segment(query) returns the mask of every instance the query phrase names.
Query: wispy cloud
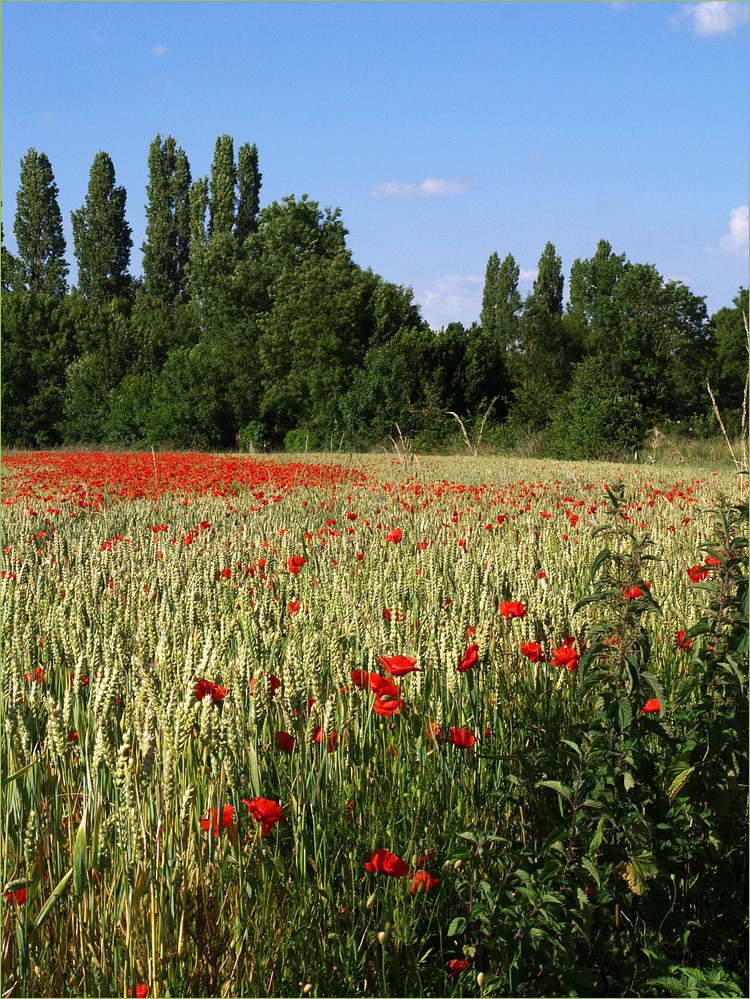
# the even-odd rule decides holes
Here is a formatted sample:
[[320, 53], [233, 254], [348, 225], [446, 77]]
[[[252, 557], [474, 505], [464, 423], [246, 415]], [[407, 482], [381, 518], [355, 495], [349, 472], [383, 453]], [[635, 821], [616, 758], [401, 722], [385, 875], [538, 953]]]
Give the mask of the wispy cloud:
[[437, 329], [451, 322], [461, 322], [467, 327], [479, 319], [484, 279], [480, 276], [460, 276], [451, 274], [437, 279], [431, 287], [424, 289], [419, 297], [424, 317], [433, 329]]
[[427, 178], [419, 184], [402, 182], [389, 182], [383, 183], [371, 189], [370, 193], [373, 198], [393, 198], [405, 200], [409, 199], [430, 197], [442, 195], [453, 195], [461, 193], [468, 187], [473, 186], [471, 181], [465, 178], [461, 178], [451, 181], [441, 178]]
[[160, 43], [156, 44], [152, 51], [155, 56], [161, 56], [173, 52], [173, 49], [170, 47], [166, 47]]
[[700, 2], [683, 5], [677, 15], [667, 19], [674, 27], [685, 21], [691, 24], [695, 35], [702, 36], [719, 35], [731, 33], [738, 27], [748, 21], [748, 3], [735, 0], [728, 2], [724, 0], [707, 0], [707, 2]]

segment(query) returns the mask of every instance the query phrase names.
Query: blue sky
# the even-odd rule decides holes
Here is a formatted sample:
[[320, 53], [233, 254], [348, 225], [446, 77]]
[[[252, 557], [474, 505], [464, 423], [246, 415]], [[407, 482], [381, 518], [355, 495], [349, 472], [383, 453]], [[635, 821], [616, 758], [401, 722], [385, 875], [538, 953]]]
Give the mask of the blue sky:
[[157, 134], [173, 136], [189, 157], [193, 178], [209, 174], [217, 135], [257, 144], [263, 180], [260, 205], [304, 192], [324, 206], [339, 206], [355, 261], [397, 284], [409, 285], [433, 329], [457, 319], [467, 325], [478, 318], [488, 255], [512, 253], [521, 270], [521, 292], [529, 291], [545, 242], [554, 243], [567, 281], [574, 258], [592, 256], [601, 237], [633, 262], [654, 263], [665, 278], [683, 280], [714, 311], [730, 302], [748, 278], [748, 3], [596, 2], [2, 2], [2, 215], [6, 244], [11, 252], [20, 160], [31, 146], [48, 154], [58, 186], [72, 280], [76, 280], [70, 213], [84, 203], [92, 161], [100, 149], [112, 156], [118, 183], [127, 189], [127, 217], [133, 231], [132, 273], [141, 273], [149, 144]]

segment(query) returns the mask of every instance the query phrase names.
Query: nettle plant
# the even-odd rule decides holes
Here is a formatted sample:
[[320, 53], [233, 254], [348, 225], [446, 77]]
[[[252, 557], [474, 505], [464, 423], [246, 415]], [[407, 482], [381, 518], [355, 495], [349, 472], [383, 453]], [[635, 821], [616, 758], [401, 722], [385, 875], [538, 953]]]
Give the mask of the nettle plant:
[[[742, 987], [721, 971], [723, 961], [732, 966], [747, 959], [746, 857], [747, 853], [747, 682], [748, 616], [746, 507], [715, 511], [716, 541], [702, 547], [708, 554], [697, 583], [710, 594], [705, 616], [679, 638], [683, 648], [693, 649], [692, 667], [667, 712], [662, 684], [650, 667], [653, 646], [646, 622], [661, 611], [646, 577], [653, 562], [648, 539], [630, 529], [622, 488], [609, 490], [610, 519], [596, 531], [608, 541], [591, 567], [591, 591], [575, 608], [595, 613], [577, 675], [576, 693], [584, 719], [577, 734], [560, 740], [565, 760], [549, 756], [547, 776], [536, 784], [557, 793], [560, 822], [550, 829], [537, 855], [533, 873], [517, 871], [523, 885], [512, 897], [521, 922], [508, 963], [529, 972], [534, 955], [555, 963], [517, 982], [522, 990], [554, 987], [594, 989], [599, 994], [648, 994], [653, 987], [675, 994], [743, 994]], [[709, 976], [686, 964], [717, 964]], [[719, 922], [721, 943], [704, 929]]]

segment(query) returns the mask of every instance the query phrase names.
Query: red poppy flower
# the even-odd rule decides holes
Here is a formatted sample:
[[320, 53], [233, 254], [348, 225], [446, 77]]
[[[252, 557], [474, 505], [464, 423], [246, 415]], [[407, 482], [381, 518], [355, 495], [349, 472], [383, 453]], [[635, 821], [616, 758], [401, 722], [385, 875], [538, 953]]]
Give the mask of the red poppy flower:
[[[623, 587], [623, 592], [628, 600], [632, 599], [636, 599], [644, 596], [644, 592], [638, 587], [634, 586], [632, 587]], [[650, 590], [650, 583], [645, 583], [646, 588]]]
[[[136, 986], [135, 993], [136, 999], [146, 999], [149, 993], [149, 987], [145, 984], [137, 984]], [[130, 988], [128, 991], [128, 996], [132, 995]]]
[[693, 640], [691, 639], [685, 640], [686, 630], [679, 630], [676, 635], [676, 645], [678, 649], [688, 649], [692, 648]]
[[403, 536], [403, 532], [398, 528], [393, 528], [386, 536], [386, 541], [396, 544], [400, 542]]
[[370, 680], [371, 674], [363, 670], [353, 670], [351, 673], [351, 677], [354, 684], [361, 690], [367, 689], [370, 685]]
[[432, 860], [435, 852], [433, 848], [426, 852], [428, 853], [422, 853], [416, 863], [416, 867], [419, 869], [423, 869], [426, 865], [428, 861]]
[[458, 728], [452, 727], [450, 730], [449, 742], [458, 748], [465, 749], [472, 748], [476, 742], [476, 736], [465, 728]]
[[377, 873], [394, 877], [406, 877], [409, 872], [406, 862], [388, 850], [382, 849], [376, 849], [372, 854], [370, 860], [364, 865], [366, 870], [372, 873]]
[[22, 905], [25, 903], [27, 896], [27, 887], [23, 887], [3, 894], [8, 903], [13, 903], [18, 905]]
[[228, 688], [224, 688], [212, 682], [205, 679], [199, 679], [195, 686], [195, 696], [197, 700], [202, 701], [207, 695], [211, 696], [213, 702], [217, 703], [223, 700], [228, 692]]
[[277, 802], [263, 798], [254, 798], [249, 801], [242, 799], [244, 805], [246, 805], [254, 819], [261, 823], [261, 833], [265, 836], [269, 835], [275, 823], [283, 820], [284, 816], [282, 810]]
[[[270, 692], [271, 696], [274, 696], [276, 692], [281, 686], [281, 682], [279, 678], [275, 676], [272, 672], [268, 677], [270, 688]], [[254, 691], [254, 682], [255, 678], [253, 677], [250, 682], [250, 694], [252, 695]]]
[[[338, 732], [335, 730], [330, 733], [328, 737], [327, 748], [329, 753], [333, 753], [335, 751], [338, 739]], [[316, 726], [314, 730], [313, 740], [317, 745], [323, 742], [323, 730], [321, 726]]]
[[416, 873], [410, 890], [413, 895], [421, 888], [426, 892], [431, 891], [439, 885], [440, 881], [431, 875], [424, 869], [420, 869]]
[[33, 668], [30, 675], [24, 674], [24, 678], [26, 682], [33, 682], [44, 683], [44, 669], [38, 666]]
[[299, 555], [297, 556], [292, 556], [288, 559], [287, 564], [289, 571], [293, 574], [297, 574], [301, 568], [307, 563], [304, 557]]
[[651, 714], [652, 713], [660, 713], [660, 703], [657, 698], [649, 699], [641, 710], [641, 713]]
[[291, 601], [288, 605], [288, 609], [290, 614], [296, 613], [300, 608], [300, 601]]
[[532, 663], [542, 663], [546, 662], [546, 656], [542, 645], [538, 643], [521, 643], [521, 654], [525, 657]]
[[466, 650], [460, 663], [457, 667], [458, 672], [466, 672], [475, 666], [478, 661], [478, 650], [479, 648], [477, 644], [470, 644]]
[[384, 618], [389, 622], [391, 622], [391, 612], [388, 608], [384, 609], [383, 614]]
[[701, 581], [707, 578], [710, 570], [705, 568], [702, 564], [690, 567], [687, 571], [691, 582], [696, 583]]
[[286, 731], [277, 731], [275, 734], [275, 741], [278, 748], [284, 752], [290, 752], [294, 749], [295, 741], [295, 737]]
[[403, 705], [399, 699], [384, 699], [376, 694], [375, 701], [372, 709], [374, 713], [381, 717], [389, 717], [395, 714], [399, 713], [399, 708]]
[[442, 737], [442, 733], [440, 728], [436, 722], [430, 722], [428, 728], [427, 732], [427, 736], [429, 740], [433, 740], [437, 742], [441, 741]]
[[525, 616], [526, 608], [522, 603], [515, 601], [506, 601], [499, 604], [498, 609], [507, 621], [510, 617], [516, 617], [520, 619]]
[[449, 977], [456, 977], [470, 966], [470, 960], [466, 958], [461, 959], [454, 959], [449, 962], [449, 969], [450, 967]]
[[387, 657], [379, 656], [379, 661], [388, 672], [394, 677], [399, 678], [409, 673], [417, 671], [421, 671], [416, 665], [416, 659], [402, 655], [398, 655], [393, 657]]
[[77, 730], [70, 730], [68, 733], [68, 740], [72, 742], [79, 742], [79, 736]]
[[[224, 805], [221, 826], [222, 829], [233, 824], [234, 807], [230, 805]], [[218, 820], [218, 809], [216, 806], [213, 811], [213, 831], [215, 836], [219, 835]], [[201, 827], [203, 831], [208, 831], [211, 824], [210, 815], [200, 820]]]
[[563, 645], [553, 651], [553, 662], [555, 666], [566, 666], [569, 671], [577, 671], [579, 656], [577, 651], [572, 647], [575, 639], [571, 637], [565, 640]]

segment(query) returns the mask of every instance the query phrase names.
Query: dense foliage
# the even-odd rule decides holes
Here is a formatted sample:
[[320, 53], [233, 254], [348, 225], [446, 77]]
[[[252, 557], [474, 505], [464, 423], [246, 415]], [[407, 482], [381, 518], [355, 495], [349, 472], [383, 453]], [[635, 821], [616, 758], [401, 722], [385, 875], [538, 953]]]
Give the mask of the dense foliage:
[[710, 378], [730, 435], [739, 429], [746, 361], [742, 310], [747, 311], [747, 289], [741, 289], [732, 306], [709, 318], [704, 301], [679, 282], [667, 281], [649, 264], [631, 263], [602, 240], [591, 258], [573, 262], [566, 308], [560, 258], [551, 242], [542, 251], [532, 292], [523, 300], [518, 290], [519, 269], [512, 255], [489, 255], [480, 319], [468, 329], [456, 321], [436, 332], [425, 323], [410, 288], [395, 285], [353, 263], [339, 209], [323, 209], [304, 194], [260, 207], [261, 176], [257, 148], [245, 142], [236, 152], [231, 136], [218, 137], [210, 175], [193, 180], [187, 156], [171, 137], [156, 136], [149, 150], [143, 277], [128, 274], [132, 232], [125, 218], [126, 191], [116, 185], [114, 165], [104, 151], [94, 158], [85, 204], [72, 214], [78, 285], [68, 292], [66, 250], [52, 169], [46, 155], [31, 148], [22, 163], [15, 224], [18, 256], [2, 250], [2, 441], [5, 447], [87, 443], [233, 448], [239, 439], [258, 450], [285, 446], [369, 449], [400, 435], [412, 439], [417, 450], [428, 450], [460, 441], [458, 417], [475, 436], [485, 417], [484, 442], [509, 447], [535, 434], [548, 454], [572, 459], [630, 454], [641, 448], [647, 431], [666, 425], [699, 435], [716, 429], [705, 385]]
[[4, 994], [19, 996], [744, 996], [748, 994], [748, 688], [747, 504], [730, 472], [494, 459], [371, 459], [360, 467], [193, 454], [55, 453], [18, 454], [3, 459], [2, 644], [2, 965]]

